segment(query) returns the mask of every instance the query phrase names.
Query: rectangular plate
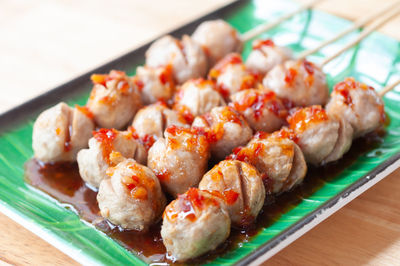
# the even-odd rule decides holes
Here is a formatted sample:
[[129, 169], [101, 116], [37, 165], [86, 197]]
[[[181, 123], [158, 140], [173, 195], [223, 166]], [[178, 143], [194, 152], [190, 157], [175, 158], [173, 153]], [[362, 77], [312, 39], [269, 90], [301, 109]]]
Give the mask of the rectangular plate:
[[[144, 62], [144, 53], [150, 44], [147, 44], [117, 59], [36, 98], [0, 116], [0, 211], [13, 219], [83, 264], [93, 263], [118, 265], [127, 264], [141, 265], [145, 263], [104, 234], [80, 219], [71, 206], [58, 202], [46, 194], [24, 183], [24, 164], [33, 154], [31, 147], [32, 128], [34, 120], [41, 111], [61, 101], [65, 101], [70, 104], [85, 104], [91, 88], [89, 74], [107, 72], [111, 69], [122, 69], [132, 76], [136, 67]], [[211, 264], [241, 264], [258, 263], [268, 258], [317, 224], [398, 167], [400, 155], [400, 92], [392, 91], [385, 96], [386, 111], [391, 121], [387, 128], [387, 133], [378, 147], [363, 154], [343, 171], [328, 180], [323, 181], [319, 189], [294, 204], [282, 215], [249, 241], [211, 262]], [[400, 78], [400, 42], [378, 33], [374, 33], [360, 45], [342, 55], [325, 68], [330, 86], [348, 76], [352, 76], [379, 89], [391, 81]], [[322, 12], [310, 11], [298, 15], [265, 34], [261, 37], [272, 37], [277, 44], [287, 46], [297, 52], [314, 46], [323, 40], [333, 36], [352, 23], [348, 21]], [[271, 20], [296, 7], [292, 1], [277, 1], [272, 7], [261, 0], [236, 2], [178, 29], [170, 34], [178, 37], [185, 33], [190, 34], [198, 24], [205, 20], [221, 18], [227, 21], [240, 31], [244, 32], [265, 21]], [[309, 58], [316, 62], [340, 47], [357, 33], [354, 33]], [[251, 46], [247, 42], [243, 55], [247, 55]]]

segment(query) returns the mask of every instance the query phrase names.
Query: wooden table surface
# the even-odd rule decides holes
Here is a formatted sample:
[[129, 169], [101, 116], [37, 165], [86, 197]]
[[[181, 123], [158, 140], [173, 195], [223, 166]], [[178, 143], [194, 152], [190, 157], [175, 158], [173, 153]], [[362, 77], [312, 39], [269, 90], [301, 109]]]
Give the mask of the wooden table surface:
[[[182, 0], [164, 1], [160, 0], [146, 1], [137, 0], [125, 1], [90, 0], [86, 1], [70, 0], [28, 0], [24, 1], [0, 0], [0, 63], [1, 83], [0, 112], [4, 111], [101, 64], [152, 39], [156, 36], [204, 14], [230, 1], [228, 0]], [[389, 176], [273, 257], [264, 265], [346, 265], [350, 264], [385, 265], [394, 265], [400, 263], [400, 173], [400, 169]], [[7, 264], [28, 265], [73, 265], [77, 263], [66, 255], [0, 213], [0, 262]], [[374, 11], [382, 5], [392, 1], [366, 0], [331, 0], [320, 4], [318, 8], [352, 20]], [[400, 18], [396, 18], [381, 30], [385, 33], [400, 40]]]

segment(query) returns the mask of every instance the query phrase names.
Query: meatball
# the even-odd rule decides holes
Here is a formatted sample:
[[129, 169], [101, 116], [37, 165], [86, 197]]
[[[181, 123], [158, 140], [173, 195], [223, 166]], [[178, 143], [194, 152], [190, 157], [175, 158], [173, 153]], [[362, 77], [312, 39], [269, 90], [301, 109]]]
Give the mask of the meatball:
[[193, 40], [200, 44], [206, 52], [208, 59], [209, 65], [212, 66], [221, 59], [227, 54], [232, 52], [236, 52], [240, 53], [242, 49], [243, 45], [242, 41], [238, 32], [234, 28], [224, 21], [220, 19], [216, 20], [206, 21], [200, 24], [192, 35]]
[[304, 60], [298, 61], [289, 60], [281, 64], [277, 65], [272, 69], [267, 74], [263, 80], [263, 85], [268, 88], [274, 91], [278, 97], [286, 99], [292, 102], [296, 106], [325, 105], [329, 98], [329, 90], [326, 81], [325, 74], [319, 68], [309, 61]]
[[234, 148], [247, 143], [252, 138], [252, 131], [243, 116], [230, 106], [223, 107], [216, 107], [211, 110], [211, 112], [204, 115], [196, 117], [191, 127], [200, 129], [206, 132], [211, 146], [211, 153], [214, 158], [219, 160], [224, 158], [231, 153]]
[[208, 65], [206, 56], [201, 46], [194, 41], [188, 36], [184, 35], [180, 41], [168, 35], [161, 38], [152, 44], [145, 54], [146, 58], [146, 65], [152, 67], [166, 66], [171, 65], [173, 70], [173, 74], [176, 81], [181, 84], [189, 79], [194, 78], [202, 77], [206, 74]]
[[169, 254], [177, 261], [184, 261], [196, 257], [214, 249], [228, 238], [230, 231], [230, 226], [231, 222], [225, 205], [219, 197], [207, 191], [203, 191], [196, 188], [190, 188], [185, 194], [179, 195], [177, 199], [171, 202], [166, 208], [163, 215], [163, 223], [161, 229], [161, 235], [165, 246]]
[[94, 74], [91, 78], [94, 84], [94, 86], [90, 95], [87, 105], [90, 111], [93, 113], [95, 121], [99, 127], [120, 129], [127, 125], [130, 122], [141, 105], [140, 96], [137, 87], [131, 78], [127, 77], [125, 73], [120, 71], [113, 70], [107, 75]]
[[264, 203], [265, 197], [265, 191], [261, 177], [256, 169], [252, 166], [243, 162], [235, 160], [224, 160], [207, 172], [202, 179], [199, 185], [199, 189], [209, 191], [213, 193], [218, 192], [225, 201], [232, 223], [233, 224], [239, 227], [247, 226], [253, 222], [259, 213]]
[[240, 55], [235, 53], [232, 53], [227, 55], [222, 59], [210, 70], [209, 75], [209, 79], [215, 82], [217, 90], [228, 100], [230, 95], [235, 93], [241, 90], [248, 89], [256, 87], [259, 81], [259, 76], [248, 71], [243, 63], [242, 59]]
[[235, 149], [233, 154], [229, 156], [231, 159], [235, 159], [246, 162], [254, 166], [261, 175], [267, 191], [271, 193], [281, 193], [289, 190], [302, 182], [307, 172], [307, 166], [302, 152], [298, 145], [294, 142], [297, 140], [295, 135], [291, 130], [283, 129], [270, 134], [263, 132], [258, 132], [246, 146]]
[[88, 141], [95, 126], [92, 118], [92, 114], [84, 107], [77, 106], [73, 109], [66, 104], [62, 102], [46, 110], [40, 114], [34, 124], [32, 138], [32, 146], [34, 153], [34, 157], [44, 162], [71, 161], [75, 161], [78, 151], [87, 147]]
[[190, 127], [190, 126], [182, 115], [176, 111], [169, 109], [163, 102], [159, 102], [154, 104], [147, 106], [139, 110], [134, 119], [132, 125], [135, 131], [141, 139], [149, 138], [153, 137], [155, 140], [163, 136], [163, 133], [168, 126], [174, 125], [182, 127]]
[[265, 40], [255, 40], [253, 43], [252, 50], [248, 56], [246, 62], [246, 67], [251, 71], [258, 73], [262, 75], [266, 75], [271, 69], [277, 65], [281, 64], [288, 60], [292, 59], [292, 54], [290, 50], [285, 47], [276, 46], [272, 40], [267, 39]]
[[160, 101], [168, 101], [173, 95], [175, 87], [171, 64], [167, 66], [154, 67], [143, 66], [145, 67], [138, 67], [136, 70], [136, 76], [132, 79], [137, 86], [140, 92], [142, 104], [146, 105]]
[[333, 150], [338, 140], [340, 123], [335, 119], [329, 116], [325, 110], [319, 105], [296, 109], [288, 118], [289, 127], [294, 131], [298, 138], [298, 143], [305, 156], [306, 162], [316, 165], [320, 164]]
[[190, 80], [184, 83], [178, 92], [175, 98], [175, 102], [174, 109], [179, 111], [181, 113], [185, 114], [185, 116], [189, 116], [193, 117], [204, 114], [210, 111], [214, 107], [220, 106], [224, 106], [225, 102], [223, 98], [220, 93], [216, 91], [214, 83], [208, 80], [201, 79], [196, 79]]
[[77, 160], [80, 174], [83, 180], [92, 186], [98, 188], [102, 180], [107, 178], [106, 170], [111, 166], [113, 166], [112, 158], [110, 158], [115, 151], [127, 158], [133, 158], [140, 163], [146, 164], [147, 157], [147, 153], [143, 145], [133, 138], [132, 133], [127, 131], [118, 131], [114, 129], [101, 129], [93, 133], [93, 137], [89, 141], [89, 149], [84, 149], [79, 152], [77, 156]]
[[158, 179], [150, 169], [138, 163], [132, 159], [124, 159], [114, 167], [109, 168], [106, 173], [111, 176], [101, 181], [97, 198], [100, 214], [114, 224], [120, 226], [125, 229], [131, 229], [139, 231], [146, 231], [149, 227], [160, 219], [166, 203], [165, 197], [161, 189]]
[[384, 105], [382, 100], [373, 88], [362, 83], [354, 81], [354, 78], [347, 78], [342, 82], [338, 83], [334, 88], [329, 102], [326, 107], [326, 109], [329, 114], [344, 118], [350, 123], [354, 130], [353, 135], [354, 138], [359, 137], [373, 131], [382, 126], [385, 120], [385, 116]]
[[184, 192], [190, 187], [197, 186], [207, 169], [207, 165], [209, 157], [209, 145], [205, 136], [195, 130], [188, 128], [178, 127], [173, 125], [167, 128], [164, 133], [165, 137], [157, 140], [150, 149], [148, 153], [148, 167], [152, 169], [156, 174], [165, 190], [175, 197], [179, 194]]
[[262, 90], [248, 89], [236, 93], [231, 96], [232, 101], [231, 105], [244, 116], [251, 128], [256, 131], [272, 132], [281, 128], [286, 122], [287, 111], [281, 100], [277, 98], [274, 92], [267, 90]]
[[352, 142], [353, 133], [353, 129], [351, 125], [346, 119], [342, 118], [337, 118], [339, 124], [338, 139], [331, 153], [324, 159], [323, 164], [330, 162], [332, 162], [338, 160], [350, 149]]

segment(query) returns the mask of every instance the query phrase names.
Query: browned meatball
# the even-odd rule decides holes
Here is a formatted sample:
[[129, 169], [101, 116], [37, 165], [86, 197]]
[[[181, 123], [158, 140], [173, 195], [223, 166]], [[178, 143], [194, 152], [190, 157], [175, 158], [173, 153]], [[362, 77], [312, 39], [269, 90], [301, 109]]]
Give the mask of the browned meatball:
[[107, 172], [110, 178], [104, 179], [100, 184], [97, 200], [99, 205], [101, 215], [106, 218], [114, 224], [126, 229], [133, 229], [139, 231], [145, 231], [153, 224], [159, 220], [166, 204], [166, 200], [158, 180], [152, 171], [145, 166], [138, 164], [134, 159], [124, 159], [114, 167], [109, 168]]
[[109, 74], [105, 75], [94, 74], [91, 78], [94, 83], [94, 85], [88, 101], [87, 106], [94, 116], [94, 119], [98, 126], [105, 128], [113, 128], [120, 129], [127, 125], [132, 119], [137, 111], [141, 106], [140, 96], [136, 85], [131, 78], [127, 77], [125, 73], [120, 71], [112, 70]]
[[93, 137], [89, 141], [89, 149], [82, 149], [77, 156], [77, 160], [80, 174], [83, 180], [95, 187], [98, 188], [102, 180], [107, 178], [106, 170], [113, 165], [110, 157], [113, 151], [121, 154], [121, 156], [128, 158], [133, 158], [140, 163], [146, 164], [147, 158], [147, 153], [143, 145], [138, 140], [134, 139], [131, 132], [125, 131], [118, 131], [114, 129], [101, 129], [93, 133]]
[[188, 36], [184, 35], [181, 41], [178, 40], [169, 35], [161, 38], [152, 44], [146, 53], [146, 65], [152, 67], [166, 66], [171, 65], [172, 67], [174, 78], [180, 84], [192, 78], [202, 77], [206, 74], [208, 65], [206, 56], [200, 45], [194, 41]]
[[146, 105], [160, 101], [168, 101], [173, 95], [175, 87], [174, 79], [171, 65], [167, 65], [169, 66], [153, 67], [144, 66], [136, 68], [136, 75], [133, 79], [133, 81], [137, 86], [140, 92], [142, 103]]
[[300, 184], [306, 175], [307, 169], [306, 163], [302, 152], [294, 140], [297, 140], [295, 134], [289, 130], [283, 129], [272, 134], [268, 134], [264, 132], [258, 132], [246, 146], [237, 148], [230, 157], [231, 158], [246, 162], [256, 167], [260, 174], [261, 174], [266, 187], [267, 191], [274, 193], [281, 193], [289, 190], [298, 184]]
[[209, 145], [205, 136], [200, 134], [195, 130], [174, 126], [170, 126], [164, 131], [165, 138], [161, 138], [156, 141], [150, 149], [148, 153], [148, 165], [156, 174], [165, 190], [176, 198], [177, 194], [184, 193], [190, 187], [197, 186], [207, 169], [207, 164], [209, 156]]
[[92, 114], [84, 107], [77, 106], [72, 108], [62, 102], [53, 107], [46, 110], [39, 115], [33, 126], [32, 145], [34, 153], [34, 157], [44, 162], [69, 161], [75, 161], [77, 153], [82, 149], [87, 147], [89, 138], [91, 137], [91, 133], [95, 126], [92, 118]]
[[208, 80], [201, 79], [193, 79], [186, 82], [182, 85], [180, 89], [177, 93], [175, 98], [175, 102], [174, 109], [185, 115], [185, 117], [190, 116], [194, 117], [200, 115], [202, 115], [208, 112], [213, 108], [219, 106], [224, 106], [225, 102], [223, 98], [220, 93], [216, 91], [214, 83]]
[[292, 59], [292, 55], [290, 49], [283, 47], [275, 45], [273, 41], [269, 39], [260, 39], [253, 42], [252, 50], [248, 56], [246, 62], [246, 67], [250, 70], [254, 72], [258, 73], [262, 75], [266, 75], [271, 69], [277, 65], [281, 64], [288, 60]]
[[382, 126], [385, 120], [385, 114], [383, 102], [382, 100], [373, 88], [362, 83], [354, 81], [354, 78], [346, 78], [344, 81], [337, 84], [332, 92], [330, 100], [326, 107], [327, 112], [331, 115], [343, 118], [349, 122], [353, 128], [354, 132], [353, 133], [354, 137], [358, 137], [373, 131]]
[[236, 52], [240, 53], [242, 49], [243, 45], [238, 32], [231, 26], [223, 20], [218, 19], [218, 20], [205, 21], [199, 25], [195, 31], [192, 36], [193, 40], [200, 44], [206, 52], [210, 66], [213, 66], [218, 60], [222, 59], [225, 55], [229, 53]]
[[170, 256], [179, 261], [183, 261], [194, 258], [214, 249], [219, 245], [226, 240], [230, 233], [230, 226], [231, 222], [223, 200], [217, 196], [207, 191], [203, 191], [196, 188], [190, 188], [185, 194], [179, 195], [177, 199], [171, 202], [166, 208], [163, 215], [163, 222], [161, 230], [161, 235], [165, 246]]
[[210, 71], [208, 76], [210, 80], [215, 81], [217, 90], [222, 94], [224, 98], [228, 100], [229, 96], [241, 90], [255, 88], [259, 82], [259, 76], [254, 74], [247, 70], [244, 64], [240, 55], [235, 53], [232, 53], [227, 55], [216, 64]]
[[220, 193], [221, 197], [225, 200], [230, 217], [233, 224], [239, 227], [246, 226], [252, 223], [259, 213], [264, 203], [265, 197], [265, 191], [261, 177], [257, 170], [252, 166], [246, 163], [235, 160], [224, 160], [207, 172], [202, 179], [199, 185], [199, 189]]
[[329, 90], [326, 81], [325, 74], [317, 66], [310, 62], [305, 60], [297, 61], [289, 60], [281, 64], [277, 65], [271, 70], [267, 74], [263, 80], [263, 85], [268, 88], [274, 91], [278, 97], [286, 99], [292, 102], [296, 106], [325, 105], [329, 98]]
[[296, 134], [298, 138], [298, 143], [303, 152], [307, 162], [316, 165], [321, 163], [333, 150], [338, 140], [340, 123], [335, 119], [329, 116], [321, 106], [314, 105], [309, 107], [296, 109], [288, 118], [289, 126]]
[[281, 128], [286, 122], [287, 111], [281, 100], [277, 98], [274, 92], [267, 90], [248, 89], [248, 90], [239, 91], [231, 96], [232, 101], [231, 105], [244, 116], [252, 129], [258, 131], [272, 132]]
[[335, 161], [340, 159], [350, 148], [352, 143], [353, 137], [353, 129], [351, 125], [346, 119], [342, 118], [336, 118], [339, 123], [338, 139], [331, 153], [324, 159], [323, 164]]
[[224, 107], [216, 107], [211, 110], [211, 112], [204, 115], [196, 117], [192, 125], [193, 128], [201, 129], [206, 132], [211, 146], [211, 153], [214, 158], [219, 159], [224, 159], [227, 155], [231, 153], [234, 148], [247, 143], [252, 138], [252, 131], [243, 116], [230, 106], [226, 106]]

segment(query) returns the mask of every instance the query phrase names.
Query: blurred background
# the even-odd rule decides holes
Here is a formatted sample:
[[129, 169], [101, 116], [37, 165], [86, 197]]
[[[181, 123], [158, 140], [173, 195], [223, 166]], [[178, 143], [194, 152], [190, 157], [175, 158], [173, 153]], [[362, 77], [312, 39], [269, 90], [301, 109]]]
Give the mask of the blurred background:
[[[149, 41], [158, 36], [232, 1], [230, 0], [153, 0], [149, 1], [137, 0], [124, 1], [88, 0], [84, 1], [72, 0], [0, 0], [0, 72], [1, 78], [0, 113], [92, 69]], [[399, 173], [390, 176], [284, 250], [267, 263], [276, 265], [315, 264], [325, 261], [343, 264], [356, 262], [372, 265], [384, 264], [391, 265], [400, 260], [400, 218], [393, 213], [399, 212], [397, 206], [387, 206], [383, 210], [379, 204], [393, 189], [393, 181], [400, 176]], [[56, 265], [76, 264], [70, 258], [0, 213], [0, 262], [13, 264]], [[316, 8], [353, 20], [377, 9], [394, 0], [327, 0]], [[398, 17], [382, 28], [382, 32], [400, 40], [400, 18]], [[263, 2], [267, 14], [277, 0], [257, 0]], [[391, 197], [400, 200], [400, 195], [391, 192]]]

